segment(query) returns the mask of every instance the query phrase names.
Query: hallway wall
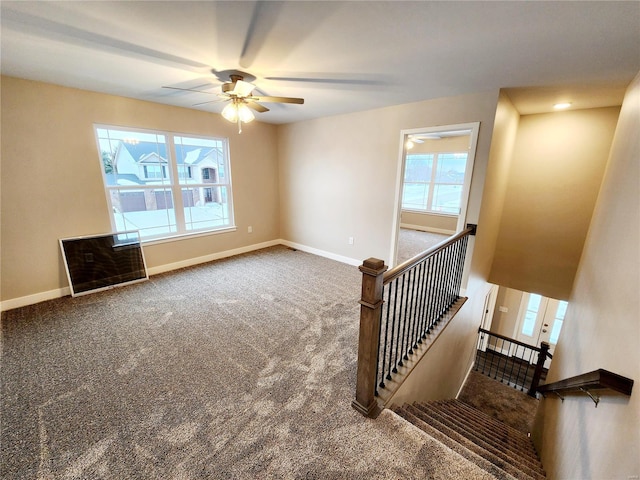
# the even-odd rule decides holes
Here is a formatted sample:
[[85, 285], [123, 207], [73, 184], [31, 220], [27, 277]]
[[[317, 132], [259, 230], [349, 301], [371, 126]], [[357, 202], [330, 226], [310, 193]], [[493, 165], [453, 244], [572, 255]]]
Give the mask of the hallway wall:
[[628, 89], [622, 108], [603, 182], [581, 258], [563, 327], [547, 379], [551, 382], [602, 368], [635, 380], [634, 390], [631, 397], [619, 395], [603, 396], [597, 408], [587, 395], [569, 395], [564, 402], [551, 397], [541, 401], [534, 437], [549, 479], [615, 479], [637, 478], [640, 474], [640, 395], [638, 383], [640, 379], [640, 324], [638, 317], [640, 310], [640, 158], [640, 73]]
[[492, 283], [565, 301], [569, 296], [605, 168], [619, 113], [619, 107], [601, 108], [521, 116], [519, 122], [495, 252], [490, 277]]

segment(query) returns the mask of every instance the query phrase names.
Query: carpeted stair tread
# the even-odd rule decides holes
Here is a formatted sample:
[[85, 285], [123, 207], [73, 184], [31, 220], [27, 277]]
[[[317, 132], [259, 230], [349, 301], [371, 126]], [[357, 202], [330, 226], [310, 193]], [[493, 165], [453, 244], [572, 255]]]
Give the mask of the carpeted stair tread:
[[[518, 454], [492, 445], [480, 436], [464, 431], [460, 426], [450, 422], [450, 418], [442, 414], [438, 410], [442, 405], [428, 409], [424, 403], [421, 408], [407, 404], [402, 407], [404, 411], [445, 435], [477, 455], [490, 462], [513, 477], [521, 479], [545, 479], [545, 474], [535, 452], [528, 454]], [[523, 435], [521, 431], [517, 435]]]
[[514, 477], [527, 480], [544, 478], [534, 472], [520, 466], [511, 458], [504, 458], [504, 456], [496, 455], [495, 450], [491, 451], [483, 446], [479, 445], [435, 418], [431, 416], [411, 405], [405, 404], [404, 408], [415, 416], [431, 426], [483, 458], [487, 460]]
[[510, 434], [514, 434], [516, 436], [523, 433], [523, 432], [519, 430], [500, 421], [500, 420], [485, 413], [462, 401], [455, 399], [450, 400], [455, 407], [464, 410], [469, 414], [481, 419], [486, 422], [492, 424], [495, 429], [506, 432]]
[[472, 462], [476, 465], [492, 475], [499, 480], [517, 480], [524, 477], [516, 477], [503, 470], [493, 463], [482, 457], [463, 445], [422, 420], [411, 413], [406, 408], [396, 406], [391, 409], [400, 416], [466, 459]]
[[[462, 415], [448, 404], [433, 403], [431, 404], [415, 404], [416, 407], [422, 409], [427, 413], [434, 412], [434, 414], [442, 416], [448, 424], [463, 434], [469, 432], [476, 438], [482, 439], [487, 443], [498, 449], [503, 450], [509, 454], [525, 458], [530, 455], [535, 454], [530, 445], [520, 443], [520, 438], [517, 439], [503, 433], [494, 431], [491, 426], [470, 418], [468, 416]], [[532, 468], [538, 468], [537, 462], [531, 464]]]
[[460, 402], [453, 400], [443, 401], [431, 402], [432, 406], [439, 406], [446, 413], [452, 415], [453, 419], [468, 426], [472, 430], [478, 430], [486, 433], [490, 433], [490, 438], [494, 439], [512, 450], [526, 454], [538, 456], [529, 437], [522, 432], [511, 428], [507, 429], [498, 427], [505, 427], [491, 417], [477, 410], [470, 407], [464, 408], [460, 407]]
[[507, 442], [501, 443], [496, 441], [494, 432], [491, 430], [476, 429], [465, 425], [461, 422], [461, 418], [454, 413], [450, 413], [442, 406], [426, 404], [421, 404], [421, 410], [464, 437], [478, 445], [484, 448], [489, 452], [512, 463], [520, 465], [523, 470], [534, 472], [544, 475], [544, 471], [535, 453], [521, 451], [512, 449], [508, 447]]
[[414, 406], [424, 412], [478, 445], [486, 449], [493, 454], [510, 461], [522, 465], [522, 467], [538, 473], [544, 474], [542, 467], [535, 454], [531, 450], [512, 445], [508, 436], [496, 436], [496, 434], [491, 428], [481, 424], [477, 424], [467, 422], [464, 417], [449, 409], [447, 404], [437, 403], [415, 404]]
[[506, 435], [516, 443], [527, 449], [535, 451], [532, 443], [529, 437], [523, 432], [503, 423], [499, 420], [465, 403], [458, 400], [451, 400], [448, 407], [460, 414], [460, 415], [489, 426], [493, 431], [498, 432], [502, 435]]

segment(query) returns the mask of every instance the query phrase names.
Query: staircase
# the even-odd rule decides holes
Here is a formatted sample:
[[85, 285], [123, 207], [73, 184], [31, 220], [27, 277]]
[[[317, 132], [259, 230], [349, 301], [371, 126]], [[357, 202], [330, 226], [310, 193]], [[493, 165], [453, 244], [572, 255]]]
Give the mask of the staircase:
[[530, 439], [526, 434], [497, 420], [459, 400], [445, 400], [422, 403], [406, 404], [401, 407], [393, 407], [395, 412], [425, 432], [497, 478], [506, 480], [521, 479], [546, 479], [544, 470]]

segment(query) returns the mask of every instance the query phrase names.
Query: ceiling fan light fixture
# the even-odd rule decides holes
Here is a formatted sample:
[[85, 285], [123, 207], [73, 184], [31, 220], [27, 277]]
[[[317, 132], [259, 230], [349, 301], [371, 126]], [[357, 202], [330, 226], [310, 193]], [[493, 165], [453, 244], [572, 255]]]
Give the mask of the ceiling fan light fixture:
[[248, 123], [254, 120], [255, 116], [248, 106], [242, 99], [234, 98], [232, 102], [225, 106], [221, 113], [222, 117], [233, 123], [237, 123], [239, 132], [240, 134], [242, 131], [242, 123]]
[[248, 106], [244, 103], [240, 103], [237, 107], [237, 114], [239, 118], [240, 121], [244, 123], [248, 123], [255, 119], [255, 116]]

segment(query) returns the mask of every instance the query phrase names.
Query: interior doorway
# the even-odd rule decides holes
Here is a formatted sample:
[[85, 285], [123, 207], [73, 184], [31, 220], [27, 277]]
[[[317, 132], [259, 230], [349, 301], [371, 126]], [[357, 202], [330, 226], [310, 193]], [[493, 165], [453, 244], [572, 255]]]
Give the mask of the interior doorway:
[[396, 217], [392, 228], [391, 257], [393, 266], [401, 263], [400, 258], [406, 260], [406, 255], [399, 255], [401, 228], [449, 236], [464, 229], [479, 128], [480, 122], [451, 125], [405, 130], [401, 131], [396, 194]]

